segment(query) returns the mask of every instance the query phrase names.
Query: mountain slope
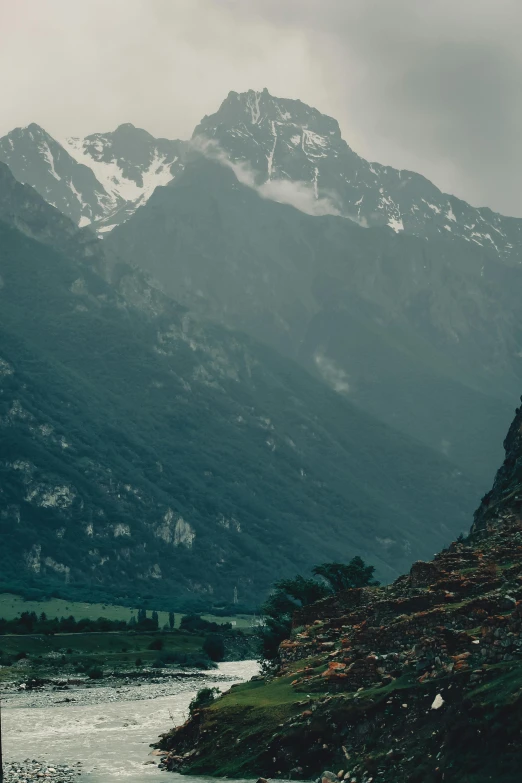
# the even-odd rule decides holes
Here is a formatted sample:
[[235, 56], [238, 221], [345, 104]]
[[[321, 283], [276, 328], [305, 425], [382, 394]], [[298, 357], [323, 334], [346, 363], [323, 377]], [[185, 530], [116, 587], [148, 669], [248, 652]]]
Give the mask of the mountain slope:
[[363, 229], [352, 221], [337, 216], [313, 216], [266, 198], [238, 180], [227, 166], [199, 157], [191, 161], [171, 185], [157, 189], [148, 203], [106, 240], [109, 249], [152, 273], [172, 295], [196, 312], [249, 333], [295, 359], [357, 405], [442, 452], [448, 453], [467, 470], [489, 481], [499, 457], [497, 434], [508, 426], [510, 406], [520, 381], [519, 337], [521, 324], [515, 292], [522, 281], [522, 271], [499, 265], [474, 246], [395, 234], [387, 229]]
[[[13, 184], [11, 198], [23, 192], [15, 220], [0, 225], [1, 431], [1, 569], [5, 587], [60, 587], [65, 593], [134, 596], [148, 592], [182, 606], [231, 602], [236, 588], [242, 605], [254, 605], [276, 576], [307, 568], [318, 559], [345, 557], [357, 552], [375, 562], [385, 579], [416, 557], [426, 555], [461, 528], [477, 490], [450, 462], [365, 415], [297, 366], [242, 335], [199, 320], [149, 285], [134, 268], [118, 263], [105, 268], [99, 240], [90, 250], [59, 252], [66, 245], [57, 224], [50, 231], [47, 217], [56, 213], [30, 188]], [[47, 246], [16, 229], [31, 222], [24, 212], [34, 221], [39, 214]]]

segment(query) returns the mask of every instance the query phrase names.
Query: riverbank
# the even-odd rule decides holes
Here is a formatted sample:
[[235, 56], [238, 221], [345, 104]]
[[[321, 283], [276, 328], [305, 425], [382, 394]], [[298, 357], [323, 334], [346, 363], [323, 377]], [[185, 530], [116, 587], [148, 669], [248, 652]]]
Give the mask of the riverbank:
[[29, 759], [26, 759], [22, 762], [7, 762], [4, 766], [4, 774], [3, 783], [75, 783], [81, 775], [81, 763], [79, 762], [72, 766], [68, 765], [48, 764]]
[[254, 660], [219, 664], [217, 670], [174, 672], [137, 682], [122, 677], [96, 683], [71, 684], [67, 687], [51, 682], [33, 690], [16, 687], [2, 688], [4, 751], [5, 763], [19, 763], [28, 757], [48, 766], [81, 764], [82, 776], [78, 781], [87, 780], [91, 783], [107, 783], [113, 779], [125, 777], [127, 783], [138, 783], [161, 774], [158, 765], [160, 757], [152, 754], [151, 743], [173, 726], [182, 724], [188, 715], [188, 705], [199, 689], [205, 687], [216, 687], [223, 691], [235, 683], [242, 682], [257, 674], [258, 666]]

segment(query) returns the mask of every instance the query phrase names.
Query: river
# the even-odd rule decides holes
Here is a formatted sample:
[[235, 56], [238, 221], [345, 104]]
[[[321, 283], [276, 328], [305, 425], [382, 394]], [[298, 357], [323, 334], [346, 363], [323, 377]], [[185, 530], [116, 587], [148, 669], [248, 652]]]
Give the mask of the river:
[[173, 782], [173, 775], [185, 783], [202, 783], [203, 778], [181, 776], [160, 771], [157, 766], [158, 758], [150, 757], [151, 745], [161, 733], [184, 721], [187, 716], [189, 703], [199, 688], [210, 686], [226, 690], [234, 683], [246, 680], [258, 672], [256, 661], [223, 662], [217, 671], [208, 672], [204, 679], [159, 680], [155, 682], [129, 683], [43, 692], [32, 691], [9, 694], [4, 698], [2, 714], [4, 755], [5, 760], [22, 761], [27, 758], [54, 764], [82, 762], [82, 777], [78, 780], [93, 783], [107, 783], [124, 777], [124, 783], [153, 782], [161, 776], [163, 783]]

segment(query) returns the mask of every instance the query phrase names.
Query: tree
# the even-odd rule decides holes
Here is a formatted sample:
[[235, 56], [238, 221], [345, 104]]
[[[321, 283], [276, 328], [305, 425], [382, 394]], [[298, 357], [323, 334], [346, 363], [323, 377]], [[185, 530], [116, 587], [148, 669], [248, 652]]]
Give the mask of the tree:
[[171, 630], [173, 630], [175, 625], [175, 616], [174, 612], [170, 611], [169, 614], [169, 626]]
[[152, 613], [152, 622], [157, 630], [159, 627], [159, 619], [158, 612], [154, 610]]
[[225, 647], [223, 637], [217, 634], [211, 633], [206, 636], [203, 645], [203, 650], [213, 662], [218, 662], [223, 661], [225, 653]]
[[365, 563], [360, 556], [355, 556], [348, 564], [344, 564], [335, 562], [322, 564], [314, 567], [313, 572], [316, 575], [321, 577], [327, 582], [333, 593], [340, 592], [347, 589], [359, 588], [367, 586], [376, 586], [380, 583], [374, 578], [375, 567]]
[[324, 584], [313, 579], [307, 579], [299, 575], [292, 579], [286, 579], [280, 580], [274, 584], [275, 591], [285, 595], [294, 601], [294, 609], [300, 606], [305, 606], [313, 603], [327, 596], [330, 591]]
[[293, 613], [300, 607], [308, 605], [327, 596], [331, 592], [325, 584], [312, 579], [307, 579], [299, 575], [292, 579], [280, 580], [274, 584], [274, 590], [263, 606], [264, 625], [261, 631], [262, 656], [264, 660], [275, 660], [278, 656], [278, 650], [280, 643], [290, 635]]
[[264, 661], [277, 661], [280, 642], [290, 636], [293, 616], [296, 610], [343, 590], [380, 584], [374, 579], [374, 567], [366, 564], [359, 556], [355, 556], [348, 564], [336, 563], [326, 563], [316, 566], [313, 570], [314, 575], [322, 577], [322, 582], [299, 575], [292, 579], [283, 579], [275, 583], [273, 591], [262, 607], [264, 625], [261, 631], [261, 654]]

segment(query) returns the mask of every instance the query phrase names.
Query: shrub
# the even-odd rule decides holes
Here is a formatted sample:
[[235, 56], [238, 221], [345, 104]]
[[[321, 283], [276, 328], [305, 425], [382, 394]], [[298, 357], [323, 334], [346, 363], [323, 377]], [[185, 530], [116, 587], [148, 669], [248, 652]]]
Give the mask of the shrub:
[[220, 692], [218, 688], [211, 688], [207, 687], [200, 690], [191, 702], [190, 701], [189, 710], [190, 715], [192, 715], [198, 710], [209, 706]]
[[93, 667], [88, 671], [88, 675], [89, 679], [96, 680], [102, 679], [104, 675], [102, 669], [98, 667]]
[[150, 650], [155, 650], [159, 651], [163, 649], [164, 645], [164, 643], [162, 639], [161, 638], [157, 638], [152, 641], [148, 646], [149, 651]]

